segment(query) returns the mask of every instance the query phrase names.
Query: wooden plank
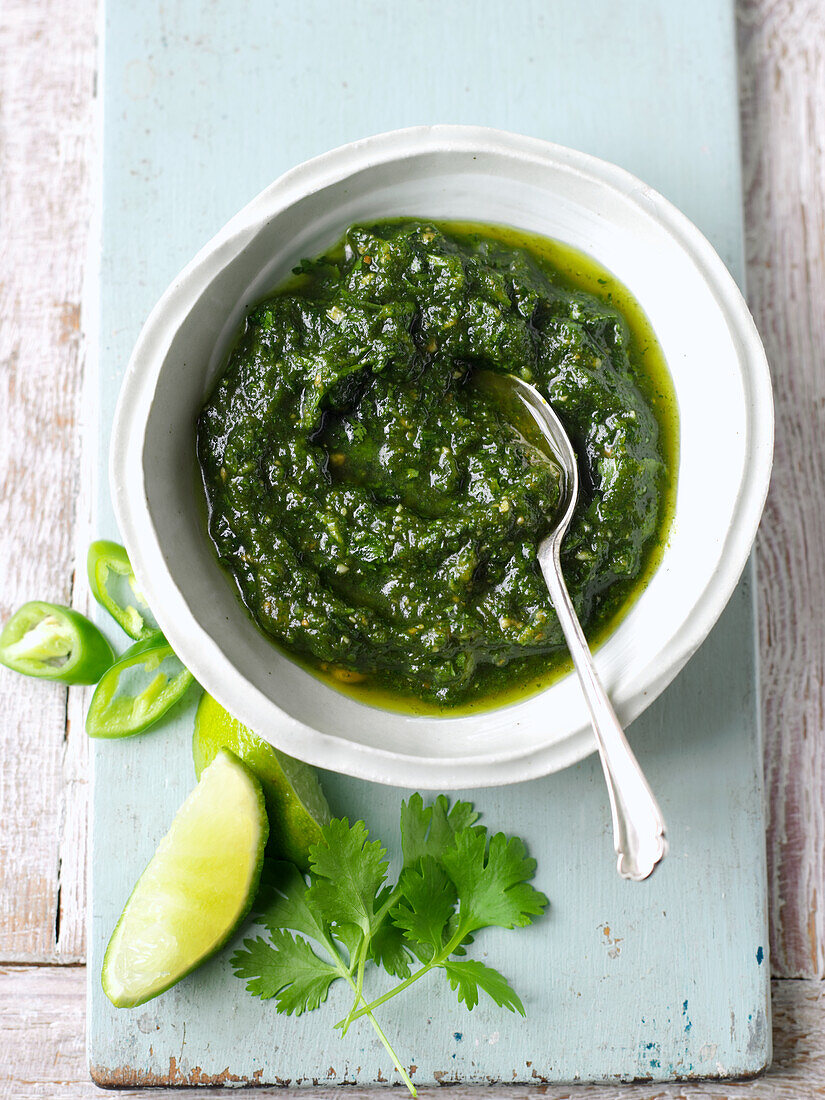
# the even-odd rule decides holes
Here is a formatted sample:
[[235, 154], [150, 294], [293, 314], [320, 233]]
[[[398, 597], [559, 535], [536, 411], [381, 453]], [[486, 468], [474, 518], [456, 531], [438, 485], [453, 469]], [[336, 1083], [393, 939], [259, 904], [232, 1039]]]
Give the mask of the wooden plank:
[[[300, 9], [266, 0], [213, 6], [196, 39], [187, 30], [201, 18], [198, 0], [107, 7], [100, 375], [101, 456], [108, 452], [108, 426], [122, 371], [141, 322], [175, 269], [251, 192], [311, 152], [410, 121], [411, 102], [419, 117], [449, 117], [514, 127], [610, 156], [660, 187], [701, 224], [739, 277], [742, 273], [736, 82], [732, 5], [705, 0], [686, 7], [648, 0], [622, 12], [606, 0], [565, 5], [567, 35], [561, 41], [536, 0], [513, 7], [420, 0], [414, 12], [357, 0], [340, 17], [322, 0], [305, 0]], [[749, 573], [711, 638], [666, 695], [633, 726], [632, 737], [668, 817], [673, 853], [652, 881], [633, 891], [618, 879], [604, 838], [608, 820], [603, 782], [596, 760], [534, 784], [469, 793], [490, 824], [522, 834], [539, 862], [541, 886], [551, 898], [552, 918], [514, 937], [489, 933], [478, 945], [513, 981], [528, 1006], [524, 1023], [481, 1003], [468, 1022], [447, 987], [425, 982], [385, 1008], [384, 1026], [400, 1037], [418, 1082], [522, 1081], [536, 1074], [548, 1079], [674, 1078], [755, 1073], [769, 1058], [763, 820]], [[141, 1013], [120, 1013], [91, 985], [90, 1051], [101, 1082], [115, 1083], [125, 1066], [163, 1083], [173, 1054], [180, 1072], [231, 1073], [268, 1082], [321, 1078], [369, 1083], [388, 1073], [383, 1054], [360, 1029], [339, 1040], [327, 1024], [341, 991], [334, 991], [327, 1010], [283, 1023], [240, 989], [223, 956]], [[189, 745], [191, 709], [144, 739], [94, 744], [92, 964], [97, 970], [107, 938], [130, 889], [193, 780]], [[328, 775], [324, 781], [334, 807], [368, 821], [393, 850], [401, 793]], [[383, 42], [367, 69], [351, 62], [369, 33]], [[235, 50], [243, 60], [232, 83], [221, 81], [223, 58]], [[476, 66], [492, 37], [500, 44], [494, 71]], [[527, 47], [533, 54], [529, 91], [517, 94]], [[98, 504], [103, 530], [113, 522], [105, 483]], [[237, 118], [247, 134], [272, 133], [272, 142], [238, 140]], [[668, 112], [660, 111], [661, 72], [667, 72]], [[220, 112], [210, 109], [210, 96], [221, 86]], [[255, 49], [248, 48], [247, 23], [257, 27]], [[589, 66], [580, 65], [576, 49], [588, 50]]]
[[[3, 228], [0, 238], [0, 406], [3, 423], [0, 440], [0, 615], [3, 620], [24, 600], [39, 597], [66, 603], [72, 599], [74, 558], [73, 521], [78, 482], [78, 404], [82, 366], [80, 316], [86, 236], [90, 207], [88, 190], [94, 60], [94, 5], [8, 0], [0, 24], [0, 188]], [[29, 681], [0, 668], [0, 821], [0, 958], [41, 960], [56, 957], [61, 824], [66, 820], [66, 688]], [[80, 947], [74, 935], [72, 952]]]
[[[58, 1094], [62, 1100], [92, 1100], [102, 1095], [87, 1075], [83, 1042], [86, 969], [77, 967], [0, 968], [0, 1065], [5, 1071], [0, 1078], [0, 1100], [49, 1100]], [[664, 1085], [549, 1086], [537, 1080], [534, 1087], [484, 1090], [485, 1100], [500, 1096], [512, 1100], [651, 1100], [807, 1100], [825, 1096], [825, 1050], [820, 1039], [825, 1030], [825, 982], [790, 980], [773, 982], [775, 1062], [766, 1076], [749, 1082]], [[172, 1060], [168, 1076], [177, 1087], [174, 1100], [226, 1100], [226, 1089], [212, 1088], [195, 1066], [185, 1075]], [[152, 1096], [135, 1077], [125, 1073], [121, 1081], [123, 1100]], [[306, 1091], [279, 1088], [256, 1091], [254, 1096], [276, 1096], [286, 1100], [307, 1095]], [[382, 1092], [349, 1088], [345, 1094], [348, 1100], [374, 1100]], [[480, 1095], [478, 1090], [452, 1086], [448, 1097], [469, 1100]], [[341, 1093], [319, 1086], [311, 1095], [331, 1099]], [[444, 1095], [438, 1090], [421, 1090], [423, 1098]], [[197, 1089], [184, 1086], [198, 1083]]]
[[768, 836], [772, 925], [771, 950], [774, 973], [789, 976], [825, 976], [825, 634], [822, 611], [825, 594], [825, 449], [823, 443], [825, 320], [825, 146], [821, 137], [825, 110], [825, 6], [818, 0], [751, 0], [740, 5], [741, 106], [743, 133], [749, 300], [771, 361], [776, 403], [776, 454], [772, 484], [758, 542], [765, 763], [769, 811]]

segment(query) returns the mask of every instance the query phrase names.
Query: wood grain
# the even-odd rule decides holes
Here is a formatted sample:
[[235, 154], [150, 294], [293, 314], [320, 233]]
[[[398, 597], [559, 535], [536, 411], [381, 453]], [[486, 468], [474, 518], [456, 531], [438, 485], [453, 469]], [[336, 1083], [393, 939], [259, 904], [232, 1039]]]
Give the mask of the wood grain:
[[[83, 1039], [86, 969], [78, 967], [0, 967], [0, 1018], [5, 1022], [0, 1038], [0, 1064], [8, 1072], [5, 1082], [0, 1077], [0, 1100], [29, 1100], [59, 1096], [65, 1100], [98, 1097], [102, 1094], [87, 1077]], [[485, 1089], [485, 1100], [501, 1095], [510, 1100], [642, 1100], [718, 1100], [797, 1100], [825, 1096], [825, 1051], [820, 1040], [825, 1027], [825, 985], [817, 981], [774, 981], [775, 1061], [767, 1076], [748, 1083], [699, 1083], [687, 1085], [547, 1086], [538, 1081], [535, 1088]], [[208, 1087], [176, 1089], [174, 1100], [227, 1100], [227, 1091], [209, 1087], [196, 1068], [185, 1075], [171, 1065], [171, 1076], [180, 1087], [200, 1081]], [[255, 1096], [314, 1096], [341, 1099], [341, 1090], [286, 1090], [278, 1088], [256, 1091]], [[120, 1098], [147, 1097], [152, 1093], [134, 1087], [141, 1083], [124, 1077]], [[349, 1100], [373, 1100], [382, 1093], [349, 1088], [344, 1095]], [[480, 1095], [478, 1090], [451, 1086], [448, 1097], [463, 1100]], [[441, 1090], [423, 1090], [420, 1096], [437, 1096]], [[403, 1095], [397, 1088], [392, 1096]]]
[[769, 810], [768, 843], [773, 973], [788, 977], [825, 977], [825, 634], [822, 609], [825, 596], [825, 379], [825, 151], [825, 6], [819, 0], [749, 1], [740, 10], [740, 57], [748, 296], [771, 363], [776, 405], [776, 453], [772, 484], [758, 540], [759, 591], [766, 786]]
[[[94, 57], [94, 5], [12, 0], [4, 4], [0, 30], [0, 198], [3, 228], [0, 238], [0, 400], [0, 563], [0, 616], [3, 620], [24, 600], [37, 597], [67, 604], [73, 593], [75, 501], [78, 489], [78, 400], [82, 376], [81, 298], [90, 203], [89, 175]], [[60, 840], [67, 813], [73, 752], [66, 740], [67, 691], [59, 685], [43, 685], [0, 669], [0, 822], [0, 958], [26, 960], [59, 959]], [[80, 947], [74, 935], [72, 957]]]

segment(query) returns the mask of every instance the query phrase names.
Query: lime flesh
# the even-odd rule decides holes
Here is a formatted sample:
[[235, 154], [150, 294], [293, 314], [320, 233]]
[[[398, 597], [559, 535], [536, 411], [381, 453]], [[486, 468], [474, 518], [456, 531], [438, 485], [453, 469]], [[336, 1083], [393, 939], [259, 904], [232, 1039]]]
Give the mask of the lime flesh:
[[268, 831], [264, 799], [259, 781], [231, 752], [221, 751], [204, 771], [195, 790], [184, 801], [160, 845], [138, 881], [116, 925], [105, 954], [101, 978], [105, 994], [116, 1007], [134, 1007], [164, 992], [221, 947], [249, 910], [258, 887]]
[[196, 713], [193, 740], [193, 756], [196, 772], [199, 776], [223, 747], [228, 748], [249, 766], [262, 784], [270, 825], [270, 840], [268, 854], [291, 861], [304, 870], [309, 868], [308, 848], [320, 839], [320, 827], [331, 819], [330, 810], [313, 768], [281, 752], [236, 719], [208, 694], [204, 692]]

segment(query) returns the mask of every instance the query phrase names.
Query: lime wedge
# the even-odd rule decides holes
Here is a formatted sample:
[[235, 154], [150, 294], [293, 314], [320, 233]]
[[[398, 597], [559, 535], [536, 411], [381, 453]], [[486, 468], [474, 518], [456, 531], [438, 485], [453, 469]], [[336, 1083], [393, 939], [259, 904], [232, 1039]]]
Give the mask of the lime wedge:
[[268, 854], [291, 861], [304, 870], [308, 870], [308, 848], [320, 839], [320, 827], [331, 819], [330, 809], [313, 768], [279, 751], [231, 715], [208, 694], [204, 692], [196, 713], [193, 741], [193, 755], [196, 772], [199, 776], [223, 746], [228, 748], [250, 767], [262, 784], [270, 825], [270, 840]]
[[105, 994], [116, 1007], [134, 1007], [162, 993], [222, 947], [251, 906], [258, 887], [268, 831], [267, 819], [261, 786], [250, 770], [229, 751], [221, 751], [204, 771], [198, 785], [181, 806], [164, 838], [138, 881], [116, 925], [105, 954], [101, 977]]

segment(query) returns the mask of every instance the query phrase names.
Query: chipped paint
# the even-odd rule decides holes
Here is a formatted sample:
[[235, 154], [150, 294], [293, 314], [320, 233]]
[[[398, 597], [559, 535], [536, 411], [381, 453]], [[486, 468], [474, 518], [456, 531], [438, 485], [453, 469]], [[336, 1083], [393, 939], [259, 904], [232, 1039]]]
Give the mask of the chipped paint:
[[748, 1021], [748, 1035], [746, 1048], [749, 1055], [754, 1056], [758, 1056], [759, 1052], [764, 1049], [767, 1029], [767, 1023], [765, 1013], [760, 1009], [753, 1018], [749, 1014]]
[[609, 958], [616, 959], [621, 955], [621, 948], [619, 945], [623, 943], [625, 937], [617, 937], [612, 931], [610, 924], [605, 922], [598, 926], [598, 930], [601, 931], [608, 948], [607, 954]]
[[221, 1072], [213, 1074], [205, 1074], [199, 1065], [186, 1072], [182, 1070], [175, 1056], [170, 1056], [168, 1074], [126, 1066], [111, 1068], [96, 1064], [90, 1064], [89, 1069], [93, 1081], [99, 1086], [109, 1088], [209, 1086], [246, 1085], [260, 1085], [263, 1069], [258, 1069], [249, 1077], [234, 1074], [227, 1068]]
[[661, 1069], [661, 1051], [660, 1044], [654, 1041], [650, 1041], [644, 1044], [642, 1055], [639, 1061], [645, 1063], [652, 1071]]

